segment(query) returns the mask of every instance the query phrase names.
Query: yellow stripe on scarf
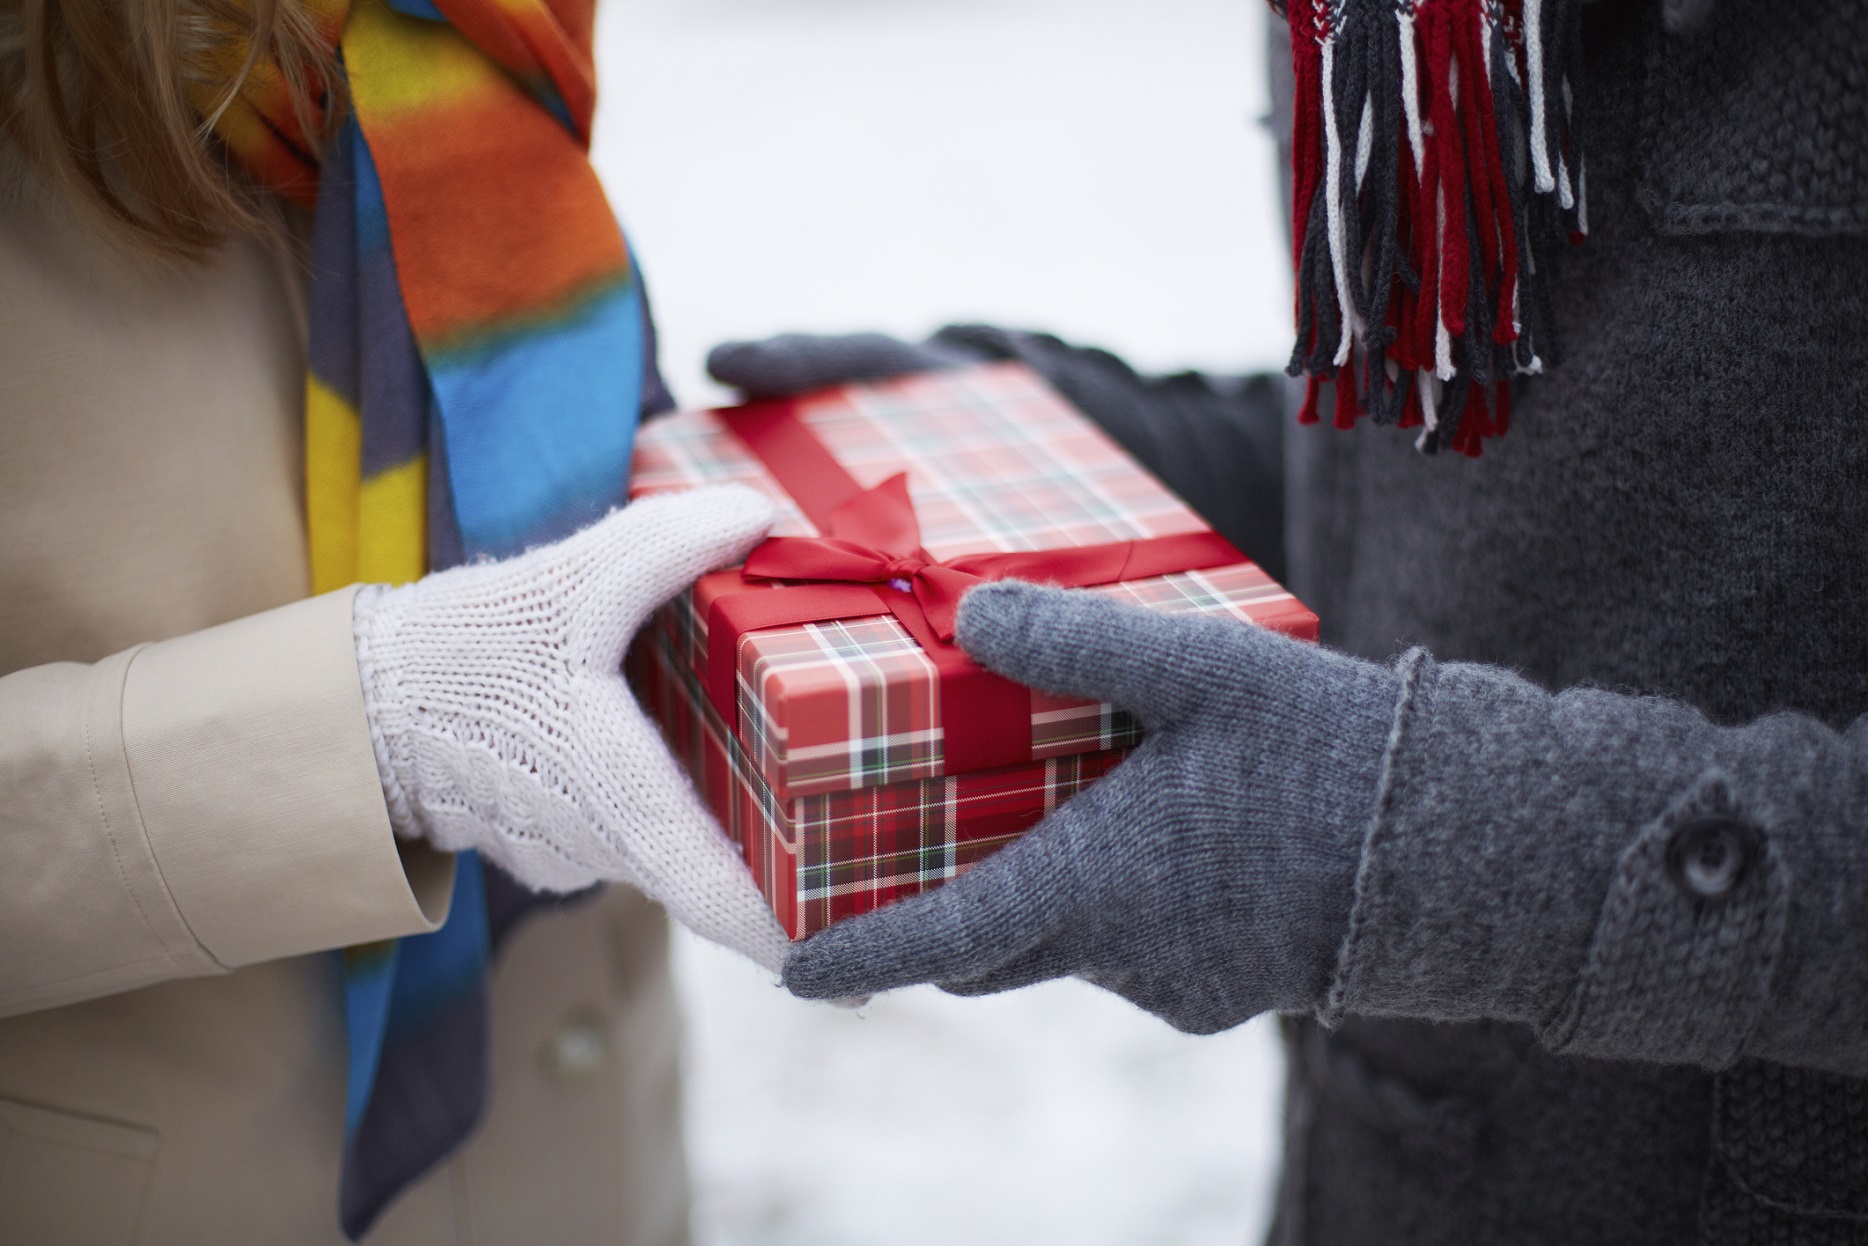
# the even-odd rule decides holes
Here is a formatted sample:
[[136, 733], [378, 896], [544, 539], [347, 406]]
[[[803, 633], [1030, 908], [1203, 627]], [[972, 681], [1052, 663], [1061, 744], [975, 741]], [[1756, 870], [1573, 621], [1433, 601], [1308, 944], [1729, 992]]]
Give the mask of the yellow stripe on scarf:
[[426, 501], [427, 461], [425, 453], [365, 479], [361, 475], [361, 421], [357, 410], [313, 376], [306, 387], [307, 510], [314, 594], [332, 591], [356, 582], [403, 583], [419, 578], [426, 571]]
[[420, 578], [427, 568], [426, 529], [427, 456], [422, 452], [409, 461], [383, 471], [361, 482], [359, 494], [358, 580], [368, 583], [404, 583]]
[[353, 6], [343, 38], [344, 54], [351, 70], [350, 85], [355, 106], [375, 124], [395, 121], [410, 113], [445, 113], [449, 107], [500, 84], [501, 70], [451, 25], [408, 17], [375, 0], [360, 0]]
[[312, 375], [307, 382], [306, 421], [306, 466], [308, 531], [313, 593], [322, 595], [358, 581], [362, 435], [360, 415], [354, 407]]

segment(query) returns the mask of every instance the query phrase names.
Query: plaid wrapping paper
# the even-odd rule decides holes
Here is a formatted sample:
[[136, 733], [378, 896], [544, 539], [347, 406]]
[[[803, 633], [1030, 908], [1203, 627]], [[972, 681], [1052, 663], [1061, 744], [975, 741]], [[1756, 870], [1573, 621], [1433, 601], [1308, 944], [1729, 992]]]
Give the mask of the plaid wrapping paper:
[[[926, 551], [937, 560], [975, 552], [1045, 549], [1204, 531], [1206, 524], [1032, 372], [1019, 364], [996, 364], [836, 389], [800, 400], [799, 416], [857, 482], [867, 488], [906, 468]], [[935, 667], [892, 615], [756, 630], [741, 639], [736, 671], [742, 738], [735, 741], [776, 802], [943, 777], [943, 722]], [[657, 421], [639, 437], [632, 492], [645, 493], [735, 480], [762, 489], [780, 505], [775, 535], [813, 535], [815, 530], [776, 481], [712, 412], [699, 410]], [[1226, 614], [1310, 640], [1316, 636], [1315, 616], [1254, 565], [1242, 564], [1110, 585], [1095, 589], [1157, 609]], [[1049, 760], [1126, 748], [1137, 738], [1131, 719], [1108, 705], [1031, 693], [1032, 757]], [[705, 581], [662, 611], [656, 625], [682, 664], [704, 681], [710, 585]]]
[[1100, 752], [954, 776], [787, 798], [777, 796], [752, 763], [747, 750], [728, 732], [670, 631], [649, 629], [639, 638], [629, 657], [630, 677], [676, 756], [682, 759], [705, 801], [744, 854], [758, 884], [790, 938], [800, 939], [837, 921], [941, 885], [1029, 829], [1059, 803], [1116, 766], [1125, 751]]

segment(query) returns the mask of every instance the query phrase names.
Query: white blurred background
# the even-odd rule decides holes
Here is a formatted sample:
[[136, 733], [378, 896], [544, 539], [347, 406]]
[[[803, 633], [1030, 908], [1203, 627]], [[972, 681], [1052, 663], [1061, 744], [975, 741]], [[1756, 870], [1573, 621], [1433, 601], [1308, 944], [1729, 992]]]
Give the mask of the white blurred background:
[[[1146, 369], [1275, 367], [1288, 349], [1290, 286], [1279, 232], [1272, 147], [1256, 124], [1264, 109], [1262, 0], [605, 0], [599, 7], [600, 108], [594, 157], [645, 266], [662, 335], [663, 370], [685, 405], [724, 398], [704, 377], [703, 354], [717, 340], [786, 331], [880, 329], [916, 338], [953, 319], [1044, 329], [1114, 350]], [[696, 1235], [702, 1246], [907, 1246], [1252, 1242], [1264, 1231], [1276, 1169], [1281, 1063], [1272, 1028], [1262, 1020], [1216, 1038], [1190, 1039], [1094, 989], [1069, 981], [984, 1000], [957, 1000], [927, 988], [894, 994], [855, 1014], [793, 1001], [750, 967], [683, 936], [675, 960], [691, 1023], [687, 1063]]]

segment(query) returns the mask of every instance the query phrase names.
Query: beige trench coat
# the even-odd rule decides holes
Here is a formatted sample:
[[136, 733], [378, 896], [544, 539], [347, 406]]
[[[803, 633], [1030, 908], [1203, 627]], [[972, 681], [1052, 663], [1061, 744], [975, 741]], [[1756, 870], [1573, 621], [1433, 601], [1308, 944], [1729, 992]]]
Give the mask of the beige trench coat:
[[[234, 245], [211, 266], [175, 269], [122, 257], [32, 190], [0, 185], [0, 1246], [342, 1242], [336, 1215], [345, 1058], [337, 974], [327, 948], [430, 930], [445, 916], [452, 862], [394, 840], [380, 794], [352, 651], [349, 591], [308, 599], [300, 451], [305, 331], [301, 282], [291, 265], [257, 242]], [[488, 1118], [460, 1155], [407, 1192], [386, 1214], [370, 1243], [673, 1243], [686, 1237], [686, 1186], [678, 1126], [677, 1033], [660, 912], [616, 888], [599, 901], [532, 919], [507, 944], [492, 981], [494, 1081]]]

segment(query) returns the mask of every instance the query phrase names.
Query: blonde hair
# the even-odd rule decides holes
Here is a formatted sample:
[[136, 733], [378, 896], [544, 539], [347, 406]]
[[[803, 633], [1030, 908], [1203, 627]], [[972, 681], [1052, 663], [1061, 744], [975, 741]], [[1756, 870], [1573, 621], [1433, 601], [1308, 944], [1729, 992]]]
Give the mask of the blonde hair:
[[[270, 62], [287, 91], [305, 146], [314, 154], [341, 118], [343, 105], [334, 52], [298, 0], [0, 0], [0, 131], [55, 192], [91, 214], [107, 232], [141, 250], [173, 258], [200, 259], [233, 233], [264, 233], [277, 218], [270, 198], [238, 172], [211, 130], [214, 121], [235, 99], [257, 65]], [[197, 104], [212, 102], [206, 117]]]

